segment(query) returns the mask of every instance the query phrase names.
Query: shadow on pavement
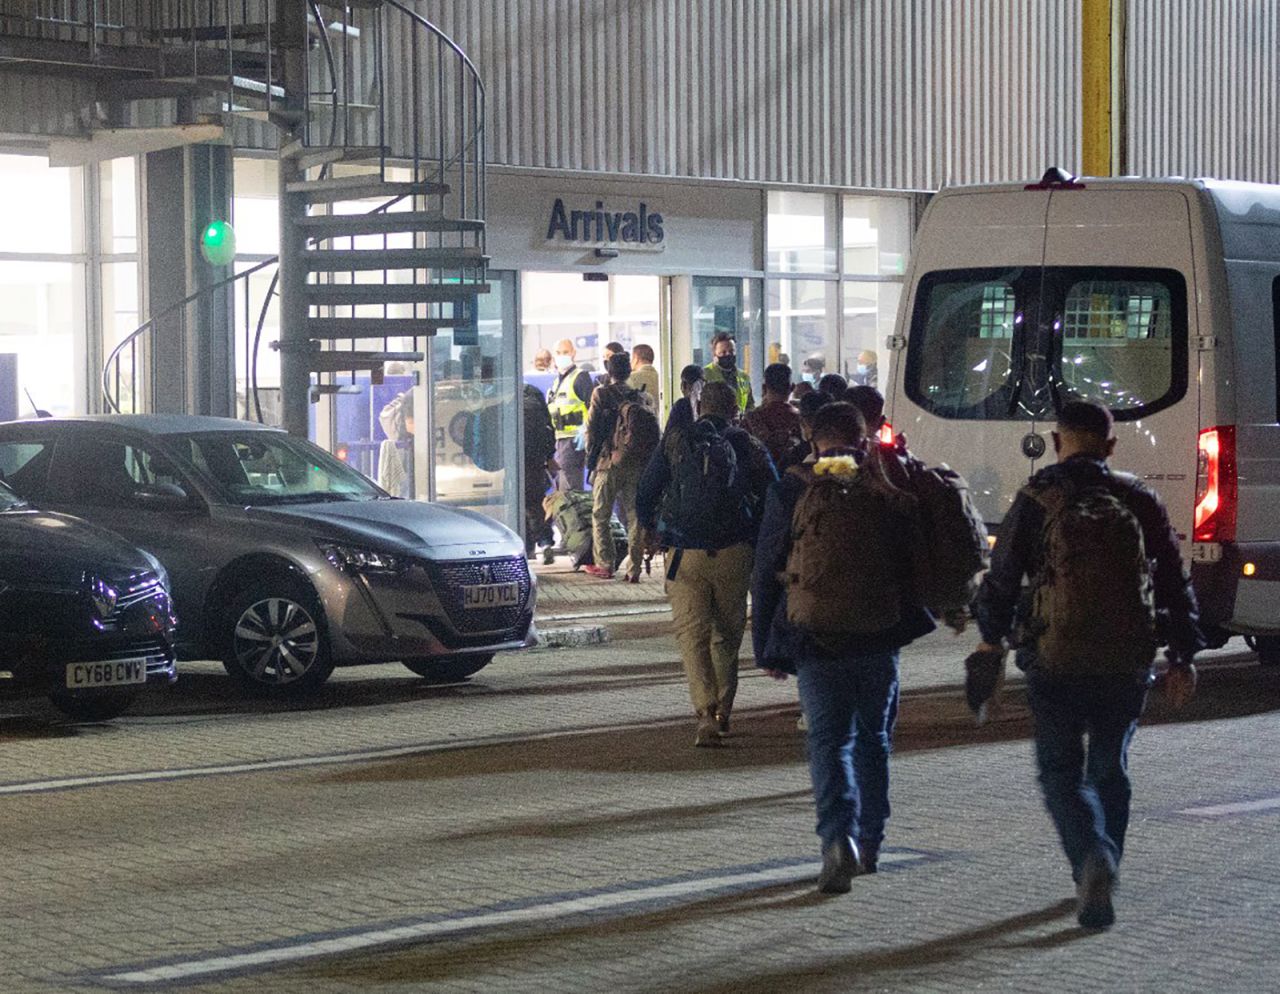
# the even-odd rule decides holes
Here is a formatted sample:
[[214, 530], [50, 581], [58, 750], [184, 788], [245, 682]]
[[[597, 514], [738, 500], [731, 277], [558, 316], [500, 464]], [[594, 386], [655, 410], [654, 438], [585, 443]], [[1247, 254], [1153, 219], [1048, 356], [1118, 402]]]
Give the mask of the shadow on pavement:
[[[829, 989], [833, 978], [844, 977], [861, 985], [880, 974], [889, 974], [948, 964], [981, 953], [1013, 948], [1025, 948], [1029, 943], [1000, 941], [1006, 936], [1048, 924], [1075, 912], [1075, 899], [1065, 899], [1040, 910], [1021, 914], [918, 944], [830, 959], [809, 967], [799, 966], [773, 974], [757, 974], [727, 983], [697, 988], [701, 994], [771, 994], [778, 991], [802, 991], [812, 984]], [[1031, 941], [1057, 945], [1098, 934], [1093, 931], [1074, 927]]]
[[437, 836], [439, 841], [475, 841], [488, 839], [499, 840], [515, 837], [528, 837], [542, 840], [556, 838], [563, 839], [595, 835], [604, 830], [631, 835], [647, 833], [663, 833], [704, 828], [707, 820], [748, 810], [796, 804], [807, 810], [811, 807], [811, 790], [807, 789], [707, 803], [603, 814], [582, 813], [579, 817], [560, 812], [546, 819], [506, 820], [491, 827]]
[[[497, 972], [527, 973], [530, 961], [552, 954], [551, 946], [583, 941], [616, 939], [626, 941], [642, 933], [654, 933], [675, 926], [764, 911], [816, 906], [831, 900], [815, 893], [812, 882], [778, 884], [637, 914], [605, 919], [580, 918], [544, 926], [536, 925], [504, 931], [500, 936], [449, 939], [352, 957], [331, 959], [302, 968], [302, 974], [312, 979], [336, 981], [353, 990], [382, 985], [449, 981], [455, 984]], [[679, 990], [698, 990], [686, 977]], [[770, 991], [790, 990], [785, 982], [775, 984]], [[725, 990], [748, 989], [734, 986]]]

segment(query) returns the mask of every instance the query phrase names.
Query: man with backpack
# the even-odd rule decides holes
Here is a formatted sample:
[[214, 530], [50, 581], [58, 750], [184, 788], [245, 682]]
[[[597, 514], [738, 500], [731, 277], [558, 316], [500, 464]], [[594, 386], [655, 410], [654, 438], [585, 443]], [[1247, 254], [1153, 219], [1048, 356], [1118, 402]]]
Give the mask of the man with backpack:
[[656, 529], [659, 543], [667, 550], [667, 593], [671, 601], [676, 636], [689, 684], [691, 699], [698, 721], [694, 745], [700, 747], [719, 746], [728, 729], [738, 681], [738, 657], [746, 621], [746, 603], [760, 510], [769, 486], [777, 478], [768, 454], [756, 440], [731, 423], [737, 412], [737, 397], [733, 388], [724, 382], [710, 382], [702, 391], [697, 420], [670, 428], [644, 471], [636, 504], [642, 526]]
[[636, 512], [636, 491], [640, 476], [658, 445], [659, 429], [651, 399], [626, 384], [632, 372], [630, 358], [625, 351], [611, 354], [607, 362], [608, 384], [597, 388], [591, 400], [587, 426], [587, 463], [592, 475], [593, 497], [593, 565], [585, 566], [585, 573], [601, 579], [612, 579], [618, 558], [611, 528], [614, 505], [618, 505], [630, 527], [628, 541], [632, 553], [628, 581], [636, 584], [643, 563], [641, 530]]
[[853, 875], [875, 872], [889, 812], [889, 757], [898, 704], [899, 649], [934, 629], [932, 618], [915, 600], [911, 547], [921, 544], [913, 497], [887, 487], [864, 469], [865, 425], [859, 410], [845, 402], [828, 403], [813, 415], [812, 440], [817, 460], [792, 467], [770, 491], [761, 529], [752, 584], [753, 636], [756, 663], [777, 680], [796, 673], [807, 729], [810, 761], [823, 863], [817, 886], [822, 893], [848, 893]]
[[1036, 474], [1015, 500], [1000, 529], [991, 566], [974, 605], [983, 640], [974, 657], [1000, 658], [1006, 637], [1012, 636], [1034, 720], [1035, 750], [1045, 802], [1069, 860], [1077, 887], [1077, 920], [1084, 927], [1106, 928], [1115, 921], [1111, 895], [1125, 841], [1131, 793], [1126, 756], [1152, 680], [1152, 666], [1161, 637], [1169, 642], [1168, 688], [1175, 699], [1189, 697], [1195, 686], [1194, 653], [1203, 645], [1195, 596], [1180, 555], [1177, 536], [1159, 497], [1135, 477], [1111, 471], [1106, 463], [1116, 447], [1111, 413], [1099, 403], [1074, 400], [1063, 405], [1052, 437], [1059, 462]]
[[780, 464], [802, 440], [799, 413], [788, 403], [792, 387], [790, 366], [775, 362], [765, 369], [763, 398], [760, 406], [746, 413], [742, 420], [742, 427], [763, 443], [776, 467]]

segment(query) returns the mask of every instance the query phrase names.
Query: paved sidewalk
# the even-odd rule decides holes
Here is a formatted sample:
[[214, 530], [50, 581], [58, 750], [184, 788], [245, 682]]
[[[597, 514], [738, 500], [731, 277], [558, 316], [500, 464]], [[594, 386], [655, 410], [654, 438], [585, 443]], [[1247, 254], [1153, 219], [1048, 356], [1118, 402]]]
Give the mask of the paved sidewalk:
[[572, 568], [567, 557], [559, 557], [553, 566], [531, 563], [538, 578], [538, 622], [579, 620], [659, 612], [668, 610], [668, 602], [664, 592], [663, 566], [661, 558], [654, 561], [652, 574], [642, 575], [640, 584], [629, 584], [620, 579], [601, 580]]

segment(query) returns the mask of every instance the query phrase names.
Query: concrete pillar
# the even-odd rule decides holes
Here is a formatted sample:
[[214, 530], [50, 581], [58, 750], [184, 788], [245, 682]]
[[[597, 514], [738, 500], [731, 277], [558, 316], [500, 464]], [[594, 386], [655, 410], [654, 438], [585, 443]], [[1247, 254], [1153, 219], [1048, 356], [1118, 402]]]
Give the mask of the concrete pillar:
[[[145, 162], [148, 307], [157, 322], [147, 347], [151, 373], [150, 409], [159, 412], [235, 416], [235, 379], [232, 287], [210, 289], [233, 274], [231, 266], [212, 266], [199, 253], [199, 234], [211, 220], [231, 218], [232, 150], [226, 146], [192, 145], [148, 153]], [[175, 305], [193, 294], [197, 298], [181, 308]]]

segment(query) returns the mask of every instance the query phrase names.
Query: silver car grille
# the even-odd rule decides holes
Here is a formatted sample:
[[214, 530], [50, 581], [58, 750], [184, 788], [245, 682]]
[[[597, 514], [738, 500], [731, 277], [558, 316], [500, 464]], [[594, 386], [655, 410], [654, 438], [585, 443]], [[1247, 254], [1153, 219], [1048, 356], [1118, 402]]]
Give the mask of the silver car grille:
[[[521, 556], [493, 560], [430, 562], [426, 563], [434, 588], [448, 615], [448, 620], [455, 631], [464, 636], [484, 634], [493, 636], [493, 641], [509, 641], [523, 637], [528, 625], [528, 609], [532, 586], [527, 560]], [[519, 584], [519, 602], [517, 606], [467, 610], [463, 604], [462, 586], [507, 583]]]

